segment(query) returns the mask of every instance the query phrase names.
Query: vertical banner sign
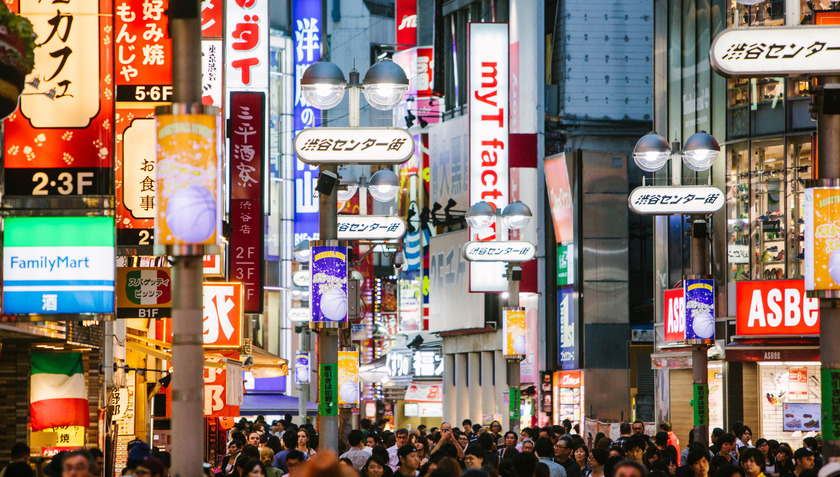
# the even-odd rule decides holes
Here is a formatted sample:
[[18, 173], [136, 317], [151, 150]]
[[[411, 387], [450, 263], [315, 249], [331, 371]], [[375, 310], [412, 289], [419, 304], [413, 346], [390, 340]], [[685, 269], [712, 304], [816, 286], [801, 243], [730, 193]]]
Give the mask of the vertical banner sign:
[[268, 8], [269, 0], [229, 0], [224, 2], [226, 9], [226, 19], [225, 58], [226, 70], [225, 81], [228, 90], [241, 90], [246, 89], [267, 90], [269, 78], [269, 21]]
[[168, 16], [164, 13], [168, 8], [169, 0], [152, 1], [146, 0], [116, 0], [116, 5], [114, 30], [116, 36], [114, 40], [116, 67], [115, 83], [117, 102], [171, 102], [172, 88], [171, 41], [168, 37]]
[[562, 369], [578, 369], [578, 355], [576, 343], [577, 339], [576, 327], [574, 308], [574, 289], [572, 286], [564, 287], [558, 289], [558, 326], [559, 364]]
[[338, 402], [340, 407], [356, 407], [359, 403], [359, 352], [356, 350], [338, 350], [338, 378], [337, 382], [338, 390]]
[[820, 187], [805, 189], [804, 217], [805, 225], [804, 235], [805, 245], [804, 255], [805, 259], [805, 290], [821, 290], [840, 289], [840, 206], [840, 187]]
[[685, 332], [685, 317], [684, 312], [685, 302], [683, 289], [664, 290], [664, 302], [665, 306], [664, 315], [664, 340], [668, 342], [684, 341], [686, 339]]
[[[470, 206], [484, 200], [500, 211], [509, 203], [508, 153], [509, 147], [508, 102], [509, 88], [508, 25], [504, 23], [469, 23], [469, 122]], [[500, 292], [507, 290], [507, 282], [504, 276], [504, 262], [488, 262], [484, 263], [470, 263], [470, 292]], [[497, 233], [501, 233], [500, 224], [495, 224], [491, 230], [470, 231], [470, 240], [495, 240]]]
[[504, 308], [503, 313], [504, 318], [503, 323], [504, 357], [520, 357], [524, 355], [527, 349], [526, 324], [526, 317], [524, 308]]
[[221, 226], [221, 217], [219, 201], [220, 187], [216, 143], [216, 114], [157, 114], [157, 214], [155, 222], [155, 246], [193, 244], [214, 245], [218, 243]]
[[338, 415], [338, 399], [337, 364], [319, 364], [319, 396], [318, 409], [319, 415], [325, 416], [332, 415]]
[[223, 35], [223, 15], [224, 17], [223, 6], [224, 0], [201, 0], [201, 21], [202, 37], [207, 38], [221, 38]]
[[396, 0], [395, 11], [396, 36], [397, 50], [404, 50], [412, 47], [417, 44], [417, 0]]
[[237, 349], [241, 347], [243, 343], [242, 325], [243, 319], [243, 287], [242, 283], [204, 282], [203, 287], [203, 340], [205, 348], [218, 348]]
[[295, 385], [310, 384], [311, 366], [310, 352], [298, 352], [295, 357], [294, 367], [295, 375]]
[[714, 279], [709, 279], [683, 279], [685, 330], [685, 340], [715, 340], [715, 312]]
[[[301, 93], [300, 80], [307, 67], [321, 58], [322, 21], [321, 0], [293, 0], [293, 29], [295, 78], [294, 101], [294, 131], [297, 132], [305, 128], [317, 127], [321, 125], [321, 112], [309, 104]], [[294, 246], [302, 241], [317, 240], [319, 235], [319, 201], [314, 195], [318, 172], [318, 167], [308, 165], [295, 158], [294, 186], [295, 192], [294, 233]]]
[[572, 191], [564, 152], [547, 158], [544, 162], [546, 183], [549, 200], [551, 206], [553, 223], [557, 243], [567, 243], [574, 240], [574, 217]]
[[118, 109], [115, 120], [116, 138], [115, 191], [116, 192], [117, 242], [119, 246], [136, 247], [137, 254], [153, 255], [154, 221], [156, 210], [156, 193], [157, 187], [154, 109], [138, 103], [133, 103], [135, 107]]
[[694, 420], [694, 426], [708, 426], [709, 422], [708, 385], [706, 384], [695, 383], [693, 386], [693, 398]]
[[244, 308], [246, 313], [261, 313], [263, 309], [263, 292], [264, 278], [263, 257], [264, 249], [263, 185], [265, 157], [264, 139], [265, 94], [260, 92], [232, 92], [230, 96], [230, 181], [231, 211], [230, 267], [232, 279], [243, 282], [245, 289], [245, 297]]
[[4, 221], [3, 256], [3, 314], [49, 314], [114, 313], [115, 268], [114, 217], [6, 217]]
[[25, 83], [18, 110], [4, 121], [4, 194], [8, 196], [76, 196], [112, 194], [112, 157], [114, 99], [112, 91], [113, 47], [112, 0], [97, 0], [49, 2], [38, 0], [19, 0], [19, 12], [32, 22], [39, 46], [35, 51], [35, 67]]
[[339, 246], [313, 246], [311, 248], [310, 275], [311, 298], [310, 296], [311, 322], [316, 323], [346, 323], [348, 317], [347, 312], [348, 305], [347, 288], [347, 248]]
[[517, 387], [510, 387], [509, 390], [509, 419], [520, 419], [521, 415], [521, 390]]
[[835, 440], [840, 439], [840, 370], [836, 369], [829, 369], [821, 368], [821, 392], [822, 430], [824, 438]]
[[574, 259], [573, 250], [571, 245], [557, 245], [557, 286], [574, 285]]

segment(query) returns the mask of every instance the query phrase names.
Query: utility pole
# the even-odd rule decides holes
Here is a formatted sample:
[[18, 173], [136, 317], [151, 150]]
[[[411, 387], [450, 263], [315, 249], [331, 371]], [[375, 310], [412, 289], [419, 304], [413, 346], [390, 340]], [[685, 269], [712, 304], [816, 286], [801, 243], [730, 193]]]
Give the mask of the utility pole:
[[[691, 236], [690, 248], [691, 274], [688, 278], [700, 279], [705, 278], [713, 278], [706, 274], [708, 268], [707, 261], [707, 222], [705, 216], [690, 216], [691, 226], [690, 230]], [[692, 344], [693, 383], [695, 388], [704, 389], [705, 396], [708, 396], [708, 343]], [[703, 407], [699, 411], [699, 416], [706, 416], [706, 422], [694, 422], [694, 442], [701, 442], [705, 446], [709, 446], [708, 417], [708, 399], [695, 400], [693, 405]]]
[[[509, 398], [511, 400], [510, 407], [517, 406], [521, 404], [513, 400], [519, 400], [519, 394], [511, 392], [514, 389], [519, 390], [521, 387], [520, 364], [521, 358], [517, 357], [507, 359], [507, 368], [508, 386], [510, 391]], [[521, 274], [521, 268], [512, 264], [508, 264], [507, 270], [508, 286], [508, 306], [513, 309], [519, 308], [520, 304], [519, 297]], [[509, 429], [519, 435], [520, 431], [520, 419], [517, 412], [517, 417], [511, 416], [509, 420]]]
[[[172, 361], [176, 370], [172, 379], [172, 425], [173, 435], [172, 454], [173, 458], [172, 473], [175, 477], [186, 477], [200, 474], [204, 458], [203, 347], [203, 297], [202, 292], [204, 247], [200, 245], [169, 247], [174, 260], [172, 275], [174, 288], [172, 314], [173, 329], [172, 348]], [[180, 105], [201, 105], [201, 54], [201, 29], [199, 0], [179, 0], [169, 4], [169, 27], [172, 43], [173, 107]]]

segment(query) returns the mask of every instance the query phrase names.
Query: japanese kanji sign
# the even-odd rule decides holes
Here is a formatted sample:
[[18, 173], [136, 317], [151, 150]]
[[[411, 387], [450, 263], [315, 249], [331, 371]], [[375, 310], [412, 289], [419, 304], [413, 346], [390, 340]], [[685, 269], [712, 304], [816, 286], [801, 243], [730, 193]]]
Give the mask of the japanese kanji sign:
[[243, 293], [243, 287], [242, 283], [204, 282], [203, 287], [203, 326], [204, 346], [211, 348], [238, 348], [242, 345]]
[[158, 318], [171, 317], [172, 286], [169, 268], [117, 268], [117, 318]]
[[399, 239], [405, 234], [406, 226], [404, 220], [399, 217], [391, 216], [370, 216], [348, 215], [340, 215], [338, 218], [338, 240], [384, 240]]
[[470, 241], [463, 247], [462, 252], [465, 259], [471, 262], [524, 262], [534, 259], [536, 249], [534, 245], [528, 242], [522, 241]]
[[296, 156], [303, 162], [311, 165], [326, 164], [401, 164], [408, 161], [414, 153], [414, 139], [406, 130], [397, 128], [329, 128], [321, 127], [305, 129], [297, 134], [294, 144]]
[[833, 74], [840, 73], [840, 26], [795, 26], [793, 27], [759, 27], [727, 29], [715, 37], [710, 50], [710, 60], [713, 69], [723, 76], [747, 76], [752, 77], [782, 75], [819, 74]]
[[230, 200], [230, 213], [232, 230], [230, 241], [230, 273], [233, 280], [241, 281], [244, 286], [244, 313], [261, 313], [263, 308], [263, 286], [264, 282], [263, 253], [263, 217], [261, 207], [261, 200]]
[[153, 255], [154, 218], [156, 211], [156, 192], [157, 186], [155, 136], [156, 131], [152, 108], [135, 108], [118, 109], [116, 116], [116, 156], [115, 179], [117, 203], [116, 209], [117, 219], [117, 238], [119, 246], [135, 246], [138, 254]]
[[230, 158], [230, 196], [232, 200], [245, 199], [258, 200], [262, 197], [263, 186], [262, 179], [264, 159], [264, 124], [265, 94], [260, 92], [230, 92], [230, 128], [229, 132], [230, 146], [229, 150]]
[[226, 36], [225, 41], [226, 87], [232, 90], [252, 89], [267, 90], [269, 75], [269, 21], [268, 8], [269, 0], [230, 0], [225, 2], [226, 12]]
[[725, 194], [716, 187], [708, 186], [643, 186], [635, 188], [630, 194], [628, 200], [630, 209], [634, 212], [641, 215], [701, 214], [713, 214], [723, 207], [725, 200]]
[[170, 101], [172, 93], [171, 62], [171, 41], [168, 37], [168, 16], [164, 13], [168, 7], [169, 0], [117, 0], [115, 9], [114, 40], [116, 67], [115, 82], [118, 101], [136, 101], [163, 102]]

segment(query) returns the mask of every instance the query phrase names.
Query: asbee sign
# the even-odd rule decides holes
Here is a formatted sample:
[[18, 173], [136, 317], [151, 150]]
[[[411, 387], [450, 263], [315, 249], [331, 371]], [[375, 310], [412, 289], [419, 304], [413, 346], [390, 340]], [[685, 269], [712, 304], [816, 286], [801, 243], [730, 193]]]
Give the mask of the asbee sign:
[[736, 333], [743, 336], [756, 335], [760, 336], [767, 335], [818, 335], [820, 331], [819, 299], [806, 297], [804, 280], [777, 280], [772, 281], [738, 281], [736, 287], [737, 304]]
[[113, 217], [9, 217], [4, 220], [3, 267], [3, 314], [55, 314], [114, 313], [115, 271], [115, 226]]

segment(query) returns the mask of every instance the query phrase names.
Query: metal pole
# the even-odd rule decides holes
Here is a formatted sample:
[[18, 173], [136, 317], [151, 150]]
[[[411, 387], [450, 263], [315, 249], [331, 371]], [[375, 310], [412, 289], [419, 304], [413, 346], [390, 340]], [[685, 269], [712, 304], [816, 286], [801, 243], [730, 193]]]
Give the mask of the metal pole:
[[[708, 269], [707, 260], [707, 223], [705, 217], [691, 217], [691, 273], [697, 278], [706, 274]], [[700, 385], [708, 389], [708, 346], [704, 344], [692, 345], [693, 384]], [[709, 446], [708, 424], [694, 426], [694, 442], [701, 442], [705, 446]], [[708, 417], [708, 404], [707, 400], [702, 403], [694, 403], [695, 406], [702, 405], [706, 408], [700, 414]]]
[[[512, 264], [508, 264], [508, 306], [512, 308], [516, 308], [520, 307], [519, 296], [520, 285], [517, 274], [521, 273], [521, 268], [517, 267]], [[508, 387], [518, 389], [521, 387], [520, 366], [520, 358], [507, 359], [507, 367]], [[509, 429], [518, 435], [520, 431], [520, 419], [509, 418]]]
[[[309, 383], [301, 383], [299, 386], [299, 399], [298, 408], [300, 421], [301, 425], [307, 423], [307, 402], [309, 399], [309, 390], [310, 386]], [[302, 352], [306, 352], [310, 351], [310, 339], [308, 331], [305, 326], [302, 326], [298, 334], [299, 336], [299, 350]], [[310, 360], [310, 366], [311, 364], [311, 358]], [[311, 377], [311, 371], [310, 373], [310, 379]]]
[[[174, 257], [172, 276], [176, 292], [173, 297], [172, 318], [173, 325], [172, 358], [175, 369], [172, 384], [172, 404], [173, 454], [172, 475], [179, 477], [193, 476], [200, 472], [204, 458], [203, 367], [203, 297], [202, 292], [203, 272], [202, 253], [196, 249], [195, 254]], [[169, 26], [173, 49], [173, 103], [201, 103], [201, 59], [199, 54], [201, 43], [200, 9], [198, 0], [182, 0], [169, 5]]]
[[[818, 119], [817, 139], [818, 143], [817, 170], [816, 186], [840, 186], [840, 114], [827, 114], [825, 110], [825, 94], [817, 94]], [[837, 302], [840, 297], [836, 290], [820, 292], [820, 357], [823, 374], [821, 381], [822, 396], [834, 396], [832, 390], [832, 379], [828, 379], [826, 370], [840, 370], [840, 350], [830, 337], [840, 336], [840, 309]], [[823, 446], [824, 463], [840, 461], [840, 442], [832, 432], [824, 432]], [[840, 76], [820, 77], [820, 85], [829, 91], [840, 87]], [[834, 428], [840, 423], [833, 419], [833, 413], [829, 413], [823, 420], [832, 419]], [[828, 409], [831, 403], [822, 402], [823, 410]], [[823, 429], [830, 428], [823, 422]]]

